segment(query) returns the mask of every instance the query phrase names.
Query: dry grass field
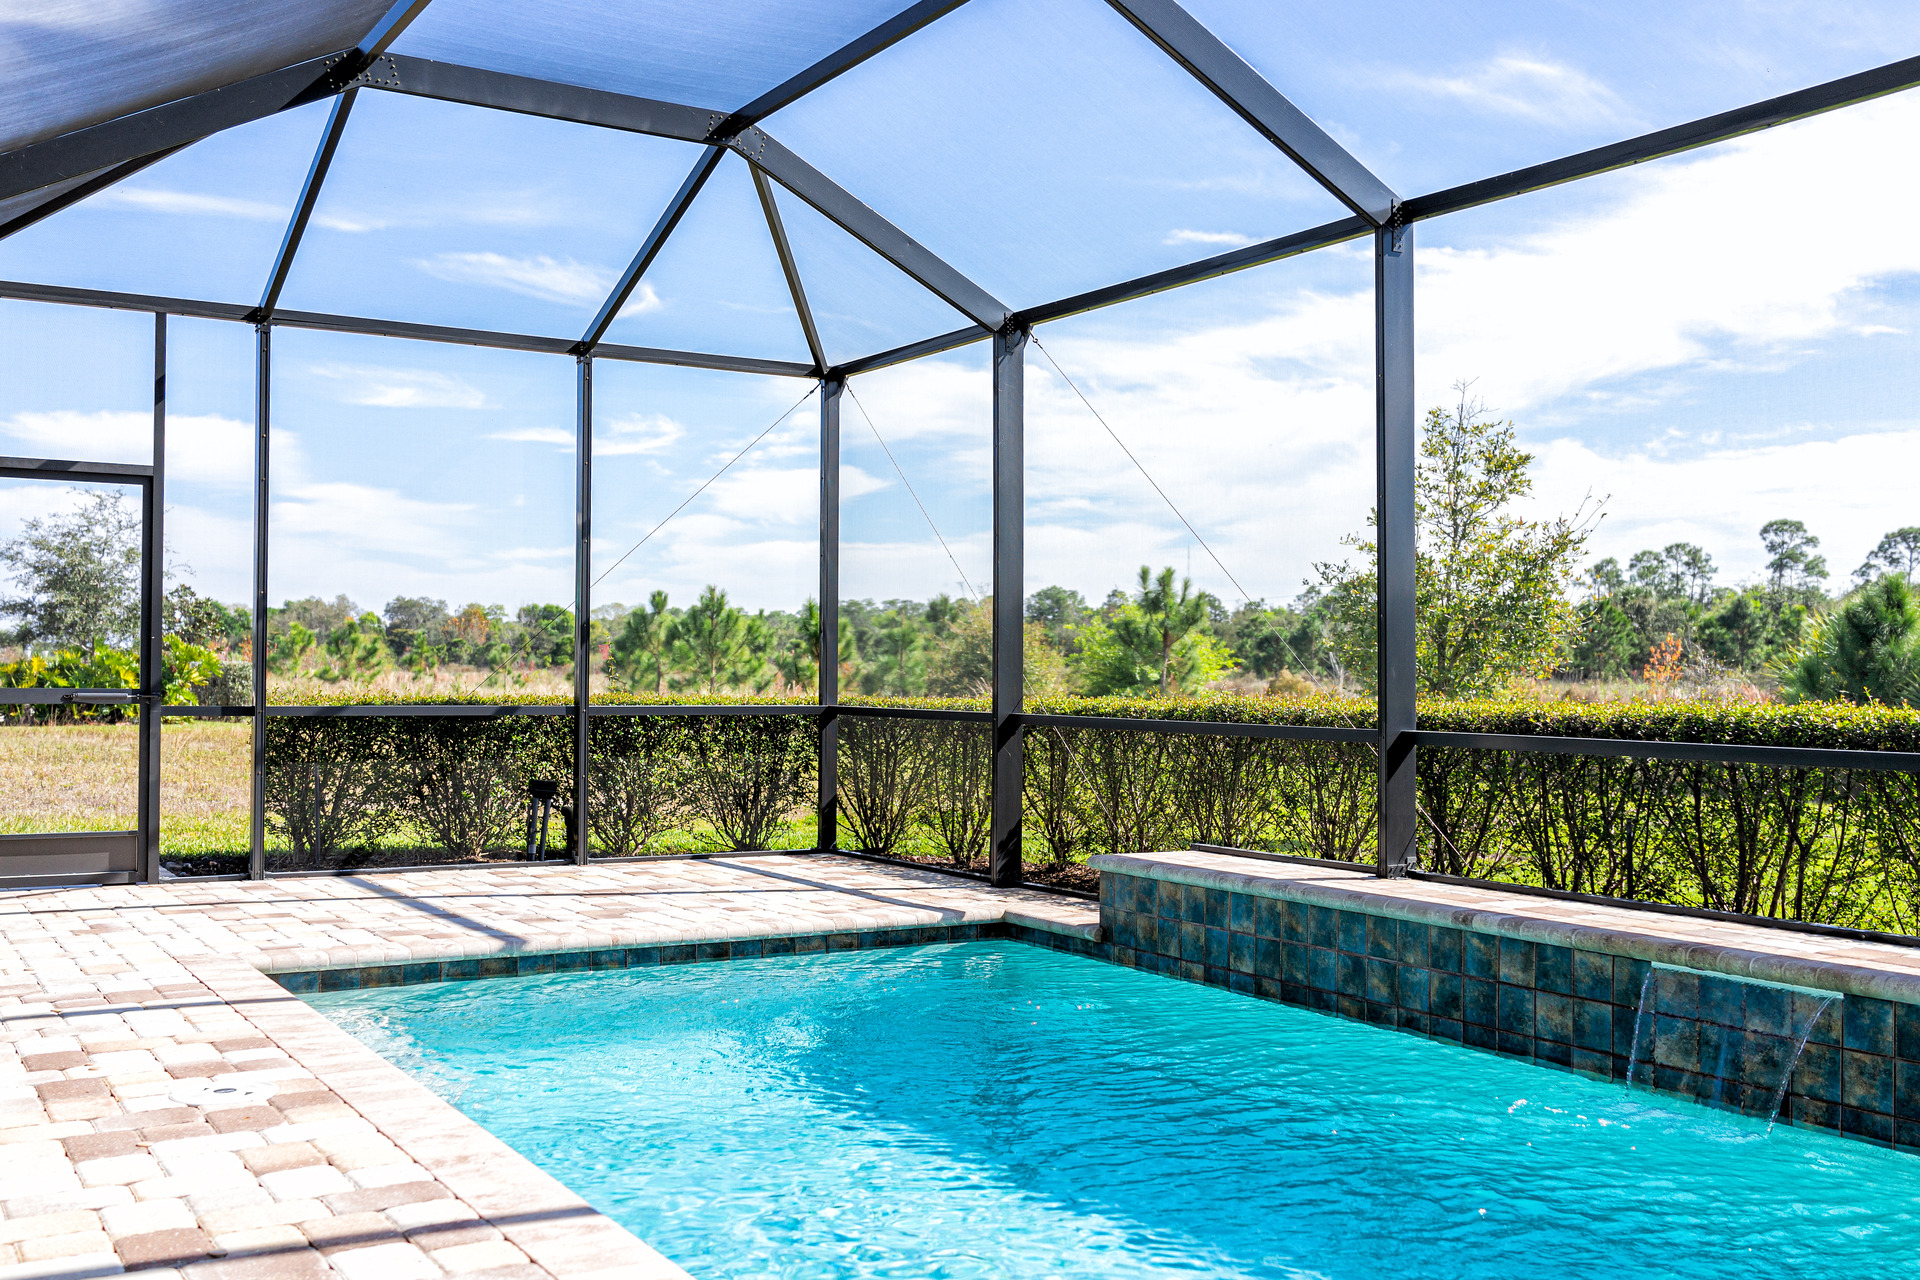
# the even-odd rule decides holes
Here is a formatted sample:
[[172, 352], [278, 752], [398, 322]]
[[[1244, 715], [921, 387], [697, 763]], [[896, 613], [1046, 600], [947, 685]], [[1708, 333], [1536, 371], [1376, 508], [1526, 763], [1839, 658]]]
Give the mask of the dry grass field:
[[[137, 725], [0, 726], [0, 833], [133, 829], [136, 819]], [[170, 721], [162, 729], [162, 847], [165, 852], [244, 852], [247, 846], [250, 725], [244, 722]]]

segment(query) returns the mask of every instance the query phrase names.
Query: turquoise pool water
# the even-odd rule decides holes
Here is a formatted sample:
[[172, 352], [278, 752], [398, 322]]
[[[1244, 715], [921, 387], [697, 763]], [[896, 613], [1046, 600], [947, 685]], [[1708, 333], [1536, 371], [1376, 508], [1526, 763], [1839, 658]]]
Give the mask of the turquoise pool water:
[[1920, 1160], [1822, 1134], [1779, 1128], [1474, 1051], [1009, 942], [976, 943], [366, 990], [308, 997], [312, 1003], [698, 1277], [1580, 1277], [1858, 1278], [1915, 1274], [1920, 1265]]

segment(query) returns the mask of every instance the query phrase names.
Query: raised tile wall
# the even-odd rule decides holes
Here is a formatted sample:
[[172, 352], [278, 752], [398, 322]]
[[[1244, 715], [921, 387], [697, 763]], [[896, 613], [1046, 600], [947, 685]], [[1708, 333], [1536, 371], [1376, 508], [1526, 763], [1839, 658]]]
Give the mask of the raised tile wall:
[[1108, 957], [1121, 964], [1612, 1079], [1625, 1079], [1634, 1059], [1633, 1083], [1764, 1116], [1799, 1036], [1807, 1035], [1780, 1118], [1920, 1153], [1920, 1006], [1850, 995], [1824, 1007], [1821, 994], [1664, 966], [1622, 956], [1102, 870], [1101, 917]]

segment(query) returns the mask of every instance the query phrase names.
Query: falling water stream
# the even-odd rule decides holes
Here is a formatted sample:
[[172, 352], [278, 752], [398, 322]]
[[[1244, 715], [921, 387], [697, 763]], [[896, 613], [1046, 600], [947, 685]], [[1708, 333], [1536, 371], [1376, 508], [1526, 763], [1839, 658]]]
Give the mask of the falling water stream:
[[1828, 995], [1816, 1007], [1805, 1028], [1798, 1036], [1793, 1053], [1789, 1059], [1779, 1085], [1774, 1095], [1768, 1117], [1768, 1133], [1772, 1130], [1782, 1106], [1797, 1064], [1804, 1051], [1813, 1030], [1829, 1006], [1842, 997], [1838, 995]]
[[1626, 1085], [1630, 1091], [1633, 1083], [1633, 1072], [1636, 1064], [1642, 1029], [1645, 1020], [1648, 1002], [1652, 987], [1654, 970], [1650, 967], [1644, 980], [1638, 1003], [1626, 1077]]

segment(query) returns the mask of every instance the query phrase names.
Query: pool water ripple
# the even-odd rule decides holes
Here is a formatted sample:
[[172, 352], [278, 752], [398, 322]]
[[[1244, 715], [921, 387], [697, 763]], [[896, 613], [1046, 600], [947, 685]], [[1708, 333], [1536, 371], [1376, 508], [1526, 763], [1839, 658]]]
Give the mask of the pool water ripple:
[[978, 943], [326, 993], [311, 1002], [696, 1276], [865, 1277], [1581, 1277], [1867, 1277], [1920, 1269], [1920, 1158], [1760, 1122], [1490, 1055], [1009, 942]]

